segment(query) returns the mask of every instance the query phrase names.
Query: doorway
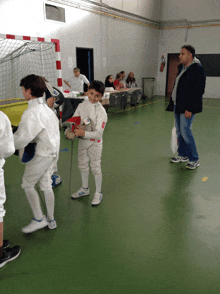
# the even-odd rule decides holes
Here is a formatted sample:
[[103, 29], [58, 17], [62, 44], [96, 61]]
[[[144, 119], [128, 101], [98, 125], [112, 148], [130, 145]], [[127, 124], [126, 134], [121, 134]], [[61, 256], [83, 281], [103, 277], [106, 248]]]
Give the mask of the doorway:
[[[80, 70], [80, 73], [86, 76], [90, 83], [94, 80], [94, 72], [93, 53], [93, 49], [89, 48], [82, 48], [76, 47], [76, 62], [77, 66]], [[87, 85], [84, 84], [84, 92], [88, 91], [87, 90]]]
[[169, 98], [167, 99], [170, 99], [176, 76], [177, 76], [178, 71], [177, 67], [180, 63], [179, 58], [179, 53], [171, 53], [173, 54], [168, 54], [168, 59], [167, 57], [168, 63], [167, 70], [166, 87], [165, 96]]

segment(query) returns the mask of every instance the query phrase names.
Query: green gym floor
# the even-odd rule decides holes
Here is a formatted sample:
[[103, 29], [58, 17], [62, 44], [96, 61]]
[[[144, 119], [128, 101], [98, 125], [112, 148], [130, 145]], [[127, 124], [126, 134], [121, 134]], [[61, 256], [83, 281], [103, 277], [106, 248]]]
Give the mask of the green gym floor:
[[220, 294], [220, 146], [220, 99], [204, 99], [204, 112], [196, 116], [193, 126], [193, 131], [200, 157], [200, 167], [195, 170], [185, 170], [186, 163], [170, 164], [170, 158], [173, 154], [170, 148], [171, 130], [173, 126], [174, 117], [172, 112], [166, 112], [167, 100], [159, 96], [135, 108], [129, 108], [124, 111], [117, 109], [109, 109], [108, 121], [104, 134], [104, 144], [102, 160], [103, 182], [103, 200], [98, 207], [90, 207], [95, 190], [94, 177], [90, 173], [90, 196], [75, 200], [70, 200], [70, 195], [82, 186], [77, 165], [77, 139], [73, 143], [72, 177], [70, 185], [71, 142], [66, 139], [61, 128], [61, 150], [58, 165], [59, 173], [63, 180], [62, 184], [54, 189], [55, 197], [55, 216], [58, 226], [56, 230], [43, 229], [27, 236], [21, 232], [21, 228], [30, 222], [32, 215], [28, 202], [21, 187], [21, 183], [24, 167], [14, 155], [7, 159], [5, 166], [5, 180], [7, 196], [6, 213], [4, 220], [4, 238], [10, 240], [12, 245], [20, 245], [22, 251], [20, 257], [0, 269], [0, 294], [70, 294], [200, 294]]

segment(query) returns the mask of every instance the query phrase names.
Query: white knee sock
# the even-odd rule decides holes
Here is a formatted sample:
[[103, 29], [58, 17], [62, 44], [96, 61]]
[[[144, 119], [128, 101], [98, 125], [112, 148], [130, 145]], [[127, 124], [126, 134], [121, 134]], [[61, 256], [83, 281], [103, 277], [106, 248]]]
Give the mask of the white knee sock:
[[88, 188], [89, 173], [89, 171], [87, 172], [82, 172], [81, 170], [81, 174], [82, 186], [84, 188]]
[[47, 220], [49, 221], [54, 220], [54, 204], [55, 202], [54, 193], [52, 189], [52, 188], [46, 191], [42, 191], [44, 192], [45, 199], [47, 210]]
[[96, 191], [97, 193], [101, 193], [102, 181], [102, 172], [97, 175], [95, 175], [95, 177]]
[[39, 196], [35, 189], [33, 188], [25, 188], [24, 190], [27, 198], [30, 205], [35, 219], [37, 220], [41, 220], [43, 216], [43, 214], [40, 203]]

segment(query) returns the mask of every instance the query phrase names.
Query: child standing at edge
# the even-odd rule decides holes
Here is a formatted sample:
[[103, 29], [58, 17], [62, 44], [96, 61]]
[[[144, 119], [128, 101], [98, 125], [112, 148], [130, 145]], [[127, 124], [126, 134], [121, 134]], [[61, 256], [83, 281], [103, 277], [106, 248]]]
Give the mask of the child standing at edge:
[[78, 167], [81, 172], [82, 186], [77, 192], [72, 194], [71, 198], [73, 199], [88, 195], [90, 194], [88, 185], [89, 171], [89, 162], [90, 160], [91, 169], [93, 173], [95, 178], [96, 190], [94, 197], [91, 204], [94, 206], [100, 204], [103, 197], [101, 189], [102, 183], [101, 159], [102, 151], [102, 144], [103, 146], [102, 137], [103, 133], [107, 120], [107, 116], [106, 112], [104, 108], [99, 101], [101, 100], [104, 94], [105, 88], [104, 84], [99, 81], [93, 81], [89, 87], [87, 94], [89, 99], [79, 104], [73, 116], [79, 116], [87, 118], [91, 121], [85, 128], [85, 130], [79, 126], [75, 131], [75, 135], [83, 138], [79, 138], [78, 153]]
[[5, 161], [5, 159], [13, 154], [15, 150], [13, 136], [11, 126], [11, 124], [8, 118], [4, 113], [0, 111], [0, 268], [1, 268], [8, 262], [13, 260], [19, 256], [21, 251], [20, 247], [19, 246], [15, 246], [12, 248], [8, 248], [10, 244], [8, 240], [3, 240], [3, 218], [5, 215], [4, 205], [6, 198], [5, 188], [4, 181], [4, 172], [3, 168]]
[[[14, 134], [15, 149], [19, 149], [23, 148], [33, 141], [36, 143], [35, 154], [33, 158], [28, 162], [26, 164], [25, 170], [22, 181], [22, 187], [24, 190], [34, 216], [30, 224], [21, 230], [25, 233], [30, 233], [38, 230], [46, 226], [50, 229], [55, 229], [57, 226], [54, 216], [54, 195], [51, 184], [52, 182], [51, 178], [54, 166], [58, 159], [60, 142], [59, 121], [55, 114], [45, 103], [42, 96], [46, 90], [46, 86], [45, 83], [41, 77], [32, 74], [22, 79], [20, 83], [25, 100], [28, 101], [28, 108], [24, 112], [21, 119], [18, 130]], [[38, 194], [34, 188], [35, 185], [39, 180], [40, 188], [44, 193], [47, 210], [47, 217], [43, 215]]]

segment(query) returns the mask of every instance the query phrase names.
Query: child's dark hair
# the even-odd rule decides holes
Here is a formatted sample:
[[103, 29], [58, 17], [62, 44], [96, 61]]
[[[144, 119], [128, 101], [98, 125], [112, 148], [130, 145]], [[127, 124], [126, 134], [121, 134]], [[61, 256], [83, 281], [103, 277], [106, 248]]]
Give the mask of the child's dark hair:
[[42, 77], [32, 74], [23, 78], [20, 82], [20, 86], [25, 88], [26, 89], [30, 89], [31, 91], [31, 95], [34, 97], [42, 97], [47, 88], [45, 83]]
[[89, 87], [89, 89], [93, 89], [102, 94], [103, 95], [105, 91], [105, 87], [103, 83], [101, 81], [95, 80], [92, 82], [91, 83]]

